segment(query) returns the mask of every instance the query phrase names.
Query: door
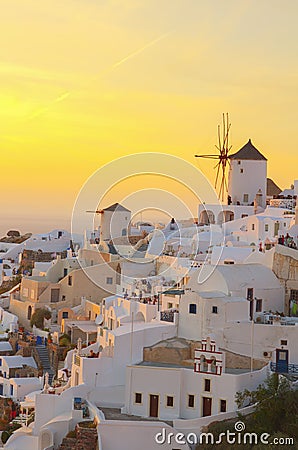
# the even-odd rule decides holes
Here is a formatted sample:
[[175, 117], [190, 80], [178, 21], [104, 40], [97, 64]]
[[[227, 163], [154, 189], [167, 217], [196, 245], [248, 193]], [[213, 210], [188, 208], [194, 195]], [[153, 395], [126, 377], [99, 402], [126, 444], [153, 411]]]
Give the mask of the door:
[[288, 350], [280, 349], [276, 349], [276, 368], [277, 372], [282, 373], [288, 373], [288, 359], [289, 355], [288, 354]]
[[0, 395], [3, 396], [3, 384], [0, 384]]
[[253, 301], [254, 293], [254, 289], [252, 288], [248, 288], [247, 291], [247, 299], [250, 303], [250, 320], [253, 320], [254, 306], [254, 299]]
[[203, 397], [203, 417], [209, 416], [211, 415], [212, 407], [212, 399], [208, 397]]
[[51, 289], [51, 303], [58, 302], [59, 300], [59, 289]]
[[159, 400], [159, 396], [157, 395], [150, 395], [150, 411], [149, 413], [150, 417], [158, 417]]
[[278, 236], [279, 226], [279, 222], [275, 222], [274, 227], [274, 236]]

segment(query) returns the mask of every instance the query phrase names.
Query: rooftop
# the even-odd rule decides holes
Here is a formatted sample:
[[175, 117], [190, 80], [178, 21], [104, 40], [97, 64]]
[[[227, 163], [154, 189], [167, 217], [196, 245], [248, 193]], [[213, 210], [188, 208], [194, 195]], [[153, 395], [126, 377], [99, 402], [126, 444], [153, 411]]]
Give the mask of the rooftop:
[[247, 160], [260, 160], [267, 161], [267, 157], [266, 159], [252, 143], [250, 138], [247, 143], [237, 152], [236, 153], [229, 156], [230, 159]]
[[[143, 361], [139, 363], [134, 366], [151, 367], [155, 367], [173, 369], [189, 369], [193, 371], [193, 365], [187, 366], [188, 365], [174, 364], [159, 362], [147, 361]], [[230, 368], [226, 367], [223, 373], [228, 374], [238, 375], [250, 372], [250, 368]], [[254, 369], [255, 372], [259, 369]], [[201, 373], [204, 374], [204, 372]]]
[[105, 417], [106, 420], [111, 420], [132, 421], [142, 421], [140, 422], [146, 421], [167, 423], [168, 425], [173, 426], [173, 422], [159, 419], [154, 417], [143, 417], [126, 414], [122, 414], [120, 409], [116, 408], [112, 408], [100, 407], [99, 408], [103, 413]]
[[125, 211], [130, 212], [130, 210], [129, 210], [120, 204], [118, 203], [114, 203], [116, 204], [111, 205], [108, 207], [103, 209], [103, 211]]

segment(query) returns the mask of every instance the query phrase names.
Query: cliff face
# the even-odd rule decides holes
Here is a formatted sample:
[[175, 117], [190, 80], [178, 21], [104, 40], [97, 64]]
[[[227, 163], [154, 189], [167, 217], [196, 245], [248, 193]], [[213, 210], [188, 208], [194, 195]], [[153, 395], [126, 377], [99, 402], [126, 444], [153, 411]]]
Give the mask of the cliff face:
[[273, 271], [285, 288], [285, 314], [289, 316], [290, 308], [291, 291], [298, 290], [298, 250], [292, 249], [281, 245], [277, 245], [273, 261]]

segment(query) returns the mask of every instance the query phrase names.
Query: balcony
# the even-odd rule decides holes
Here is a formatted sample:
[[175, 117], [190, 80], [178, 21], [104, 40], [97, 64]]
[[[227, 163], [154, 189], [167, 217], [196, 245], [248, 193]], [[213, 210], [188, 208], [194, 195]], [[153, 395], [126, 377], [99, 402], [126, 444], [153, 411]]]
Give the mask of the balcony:
[[298, 375], [298, 364], [291, 364], [277, 363], [271, 362], [270, 364], [270, 368], [272, 372], [274, 372], [282, 374]]

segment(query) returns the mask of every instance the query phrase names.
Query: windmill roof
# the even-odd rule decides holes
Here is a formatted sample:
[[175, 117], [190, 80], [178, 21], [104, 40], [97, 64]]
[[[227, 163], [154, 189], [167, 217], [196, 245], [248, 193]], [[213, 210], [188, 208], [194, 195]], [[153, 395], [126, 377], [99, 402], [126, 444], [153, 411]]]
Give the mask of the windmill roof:
[[103, 209], [105, 211], [125, 211], [130, 212], [130, 210], [129, 210], [120, 204], [118, 203], [116, 203], [108, 207]]
[[267, 157], [266, 159], [252, 143], [250, 138], [247, 143], [237, 152], [229, 156], [230, 159], [249, 160], [262, 160], [267, 161]]

